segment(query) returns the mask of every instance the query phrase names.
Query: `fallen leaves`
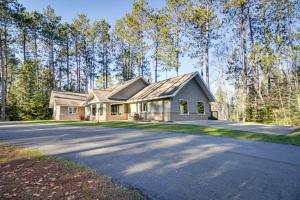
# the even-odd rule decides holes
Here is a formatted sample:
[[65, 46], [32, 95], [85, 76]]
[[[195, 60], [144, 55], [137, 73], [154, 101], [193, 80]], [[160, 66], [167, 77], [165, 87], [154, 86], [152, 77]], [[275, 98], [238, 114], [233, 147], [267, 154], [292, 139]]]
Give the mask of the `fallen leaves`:
[[[69, 168], [62, 164], [62, 161], [57, 162], [56, 159], [31, 158], [27, 156], [21, 157], [19, 154], [18, 159], [14, 159], [6, 162], [0, 162], [0, 199], [14, 199], [18, 200], [29, 199], [65, 199], [69, 200], [78, 199], [102, 199], [115, 200], [113, 199], [127, 200], [132, 199], [137, 197], [137, 193], [116, 185], [112, 183], [109, 179], [103, 176], [97, 175], [93, 172], [79, 167]], [[11, 157], [10, 152], [0, 145], [0, 152], [3, 158], [7, 153], [7, 157]], [[5, 161], [10, 159], [1, 159]]]

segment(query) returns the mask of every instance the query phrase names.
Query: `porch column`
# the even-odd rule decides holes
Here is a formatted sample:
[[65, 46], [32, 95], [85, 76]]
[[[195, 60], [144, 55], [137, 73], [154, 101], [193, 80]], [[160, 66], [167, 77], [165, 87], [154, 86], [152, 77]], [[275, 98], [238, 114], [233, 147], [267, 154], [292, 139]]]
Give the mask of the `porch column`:
[[96, 103], [96, 120], [98, 121], [100, 116], [98, 115], [100, 115], [99, 111], [100, 107], [100, 104], [98, 103]]

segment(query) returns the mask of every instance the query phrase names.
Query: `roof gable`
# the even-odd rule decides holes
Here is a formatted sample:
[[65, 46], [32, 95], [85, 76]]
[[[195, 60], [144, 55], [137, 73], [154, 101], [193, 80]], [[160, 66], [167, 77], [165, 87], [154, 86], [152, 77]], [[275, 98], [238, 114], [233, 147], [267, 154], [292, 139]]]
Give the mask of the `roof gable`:
[[71, 92], [70, 92], [52, 91], [51, 94], [50, 99], [49, 106], [51, 109], [54, 105], [54, 103], [57, 105], [61, 105], [76, 106], [80, 106], [86, 99], [88, 95], [87, 94]]
[[[111, 90], [112, 90], [110, 94], [108, 94], [107, 98], [115, 99], [120, 100], [126, 100], [138, 92], [145, 87], [150, 84], [141, 76], [140, 76], [136, 78], [125, 82], [112, 87], [113, 88], [107, 88]], [[129, 87], [130, 91], [123, 91], [127, 89], [128, 89]]]
[[194, 78], [198, 84], [202, 89], [207, 97], [208, 97], [209, 101], [214, 101], [214, 97], [208, 88], [199, 74], [199, 73], [195, 72], [195, 73], [184, 74], [184, 75], [179, 76], [154, 83], [148, 86], [129, 99], [129, 101], [137, 101], [146, 100], [157, 99], [174, 97], [184, 86]]
[[49, 106], [53, 107], [54, 103], [58, 105], [81, 106], [88, 103], [97, 102], [129, 102], [149, 100], [167, 98], [171, 98], [178, 94], [179, 91], [189, 82], [194, 79], [203, 92], [207, 97], [210, 102], [216, 101], [214, 97], [198, 72], [190, 73], [164, 80], [156, 83], [150, 84], [143, 78], [139, 77], [135, 79], [127, 81], [121, 84], [115, 85], [109, 88], [105, 89], [95, 89], [90, 91], [89, 94], [76, 93], [72, 92], [66, 92], [52, 91]]

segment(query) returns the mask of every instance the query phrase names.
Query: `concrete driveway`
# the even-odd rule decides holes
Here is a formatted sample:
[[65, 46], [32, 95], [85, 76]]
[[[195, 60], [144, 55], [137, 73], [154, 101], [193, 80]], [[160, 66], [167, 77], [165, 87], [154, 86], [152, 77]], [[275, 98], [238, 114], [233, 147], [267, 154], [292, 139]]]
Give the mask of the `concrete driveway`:
[[281, 135], [287, 135], [293, 132], [297, 129], [296, 127], [288, 126], [269, 125], [256, 123], [248, 123], [232, 122], [225, 120], [195, 120], [193, 121], [182, 121], [174, 122], [172, 123], [183, 124], [189, 124], [205, 126], [209, 126], [219, 128], [223, 128], [235, 130], [248, 131], [253, 132], [270, 134]]
[[140, 190], [153, 199], [168, 199], [172, 200], [183, 199], [251, 199], [255, 200], [272, 199], [300, 199], [300, 147], [295, 146], [249, 141], [242, 141], [226, 138], [169, 133], [163, 133], [151, 131], [111, 128], [67, 126], [41, 125], [18, 123], [0, 123], [0, 140], [6, 140], [14, 143], [39, 149], [51, 154], [56, 155], [88, 165], [107, 175], [112, 177], [114, 181], [130, 185]]

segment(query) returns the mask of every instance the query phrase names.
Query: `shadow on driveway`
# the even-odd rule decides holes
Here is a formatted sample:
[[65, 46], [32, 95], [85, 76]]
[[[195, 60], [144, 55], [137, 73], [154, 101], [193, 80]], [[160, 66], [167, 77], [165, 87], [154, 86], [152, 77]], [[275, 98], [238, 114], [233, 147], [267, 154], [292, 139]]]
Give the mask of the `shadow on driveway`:
[[115, 128], [68, 126], [17, 124], [11, 125], [0, 124], [0, 139], [9, 141], [19, 145], [31, 147], [87, 165], [94, 168], [100, 172], [112, 177], [114, 181], [133, 186], [141, 190], [151, 198], [156, 199], [271, 199], [300, 199], [300, 148], [295, 146], [249, 141], [242, 141], [226, 138], [170, 133], [163, 133], [152, 131]]

